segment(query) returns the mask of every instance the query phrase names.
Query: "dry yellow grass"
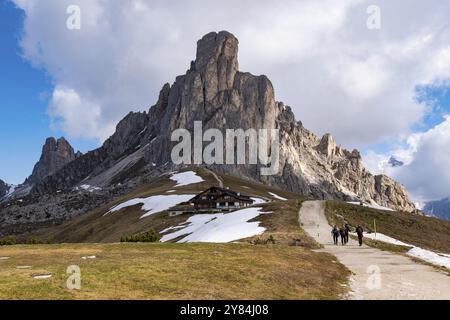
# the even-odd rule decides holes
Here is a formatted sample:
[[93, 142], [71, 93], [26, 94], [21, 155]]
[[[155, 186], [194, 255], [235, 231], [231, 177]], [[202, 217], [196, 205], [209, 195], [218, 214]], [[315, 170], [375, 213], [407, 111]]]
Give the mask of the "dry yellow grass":
[[[303, 232], [298, 223], [298, 212], [301, 202], [297, 195], [236, 178], [219, 175], [227, 187], [242, 193], [273, 200], [268, 191], [272, 192], [291, 200], [270, 202], [264, 205], [264, 210], [274, 213], [256, 218], [268, 230], [263, 236], [274, 235], [277, 245], [252, 245], [247, 242], [236, 244], [178, 244], [172, 243], [160, 244], [94, 244], [98, 242], [116, 242], [122, 236], [144, 231], [153, 228], [158, 231], [186, 221], [189, 215], [170, 218], [163, 212], [144, 219], [139, 219], [143, 213], [139, 206], [130, 207], [120, 212], [103, 216], [111, 207], [132, 198], [162, 194], [168, 190], [173, 190], [175, 183], [166, 177], [162, 177], [114, 201], [62, 224], [35, 232], [31, 235], [43, 240], [49, 239], [53, 242], [90, 242], [94, 243], [0, 247], [0, 257], [11, 257], [7, 260], [0, 260], [0, 299], [337, 299], [346, 293], [348, 270], [331, 255], [310, 251], [318, 245]], [[71, 265], [77, 265], [81, 267], [82, 283], [81, 291], [66, 289], [67, 267]], [[177, 188], [175, 193], [195, 194], [218, 182], [207, 172], [200, 172], [206, 182]], [[52, 273], [51, 279], [34, 280], [32, 275]], [[292, 247], [288, 245], [294, 238], [299, 239], [304, 247]], [[94, 255], [97, 259], [82, 261], [81, 257]], [[31, 266], [31, 269], [17, 269], [17, 266]]]
[[252, 220], [255, 221], [260, 221], [262, 227], [266, 228], [265, 234], [251, 238], [249, 240], [254, 240], [257, 238], [261, 238], [265, 239], [271, 236], [273, 236], [277, 244], [288, 245], [292, 245], [295, 239], [300, 239], [300, 246], [312, 249], [317, 249], [321, 246], [313, 239], [300, 227], [299, 220], [299, 211], [303, 200], [299, 200], [277, 201], [272, 202], [262, 205], [264, 212], [270, 212], [270, 214], [264, 214]]
[[[283, 246], [254, 246], [245, 244], [63, 244], [57, 245], [18, 246], [0, 248], [0, 257], [11, 257], [7, 260], [0, 260], [0, 299], [336, 299], [345, 293], [345, 287], [348, 271], [329, 254], [317, 253], [302, 248]], [[78, 265], [81, 269], [82, 283], [81, 290], [70, 290], [66, 288], [67, 275], [66, 270], [69, 265]], [[52, 273], [52, 278], [43, 280], [32, 279], [32, 275]], [[95, 260], [82, 260], [81, 256], [97, 255]], [[31, 266], [31, 269], [17, 269], [16, 266]]]

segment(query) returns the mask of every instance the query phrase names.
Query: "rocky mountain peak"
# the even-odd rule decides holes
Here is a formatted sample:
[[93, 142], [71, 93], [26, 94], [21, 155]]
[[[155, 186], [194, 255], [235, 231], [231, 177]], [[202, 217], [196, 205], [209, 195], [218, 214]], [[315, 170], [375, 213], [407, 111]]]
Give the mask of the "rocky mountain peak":
[[[196, 59], [194, 63], [196, 70], [205, 76], [211, 74], [211, 72], [216, 76], [220, 83], [220, 87], [223, 89], [232, 87], [235, 75], [239, 68], [238, 59], [238, 40], [231, 33], [224, 31], [218, 33], [214, 32], [208, 34], [198, 41]], [[221, 86], [226, 85], [226, 88]]]
[[232, 89], [234, 84], [236, 75], [239, 69], [238, 58], [238, 40], [229, 32], [223, 31], [218, 33], [214, 32], [208, 34], [198, 41], [196, 59], [191, 66], [191, 71], [196, 71], [199, 75], [199, 81], [203, 83], [203, 94], [206, 101], [211, 101], [220, 92]]
[[[264, 177], [259, 174], [259, 165], [215, 165], [209, 167], [216, 171], [257, 181], [318, 199], [337, 199], [347, 201], [359, 200], [378, 204], [398, 210], [411, 211], [415, 209], [402, 185], [387, 177], [373, 175], [365, 169], [358, 150], [349, 151], [339, 146], [330, 134], [319, 137], [305, 128], [300, 121], [296, 120], [291, 108], [275, 100], [275, 91], [269, 79], [263, 75], [258, 76], [238, 70], [238, 41], [230, 32], [211, 32], [198, 41], [196, 57], [187, 73], [177, 77], [172, 85], [167, 84], [163, 86], [156, 104], [144, 113], [129, 113], [118, 125], [116, 131], [101, 147], [80, 157], [35, 187], [33, 193], [43, 194], [70, 189], [82, 182], [104, 188], [111, 187], [111, 182], [137, 179], [133, 183], [138, 184], [156, 171], [173, 171], [170, 153], [175, 143], [170, 138], [174, 130], [185, 129], [192, 132], [195, 121], [201, 121], [204, 129], [280, 129], [280, 149], [279, 170], [276, 175]], [[45, 155], [34, 171], [49, 175], [54, 161]], [[54, 143], [50, 140], [47, 154], [57, 153]], [[62, 164], [70, 160], [70, 156], [63, 158]]]
[[26, 183], [35, 184], [40, 182], [47, 177], [55, 173], [62, 168], [67, 164], [77, 158], [73, 148], [70, 144], [66, 139], [62, 137], [56, 140], [55, 138], [51, 137], [46, 139], [46, 141], [42, 149], [42, 153], [40, 159], [36, 164], [34, 168], [31, 176], [27, 179]]
[[328, 157], [332, 157], [335, 154], [337, 146], [335, 141], [331, 134], [327, 133], [322, 138], [320, 143], [318, 147], [318, 150], [323, 154]]

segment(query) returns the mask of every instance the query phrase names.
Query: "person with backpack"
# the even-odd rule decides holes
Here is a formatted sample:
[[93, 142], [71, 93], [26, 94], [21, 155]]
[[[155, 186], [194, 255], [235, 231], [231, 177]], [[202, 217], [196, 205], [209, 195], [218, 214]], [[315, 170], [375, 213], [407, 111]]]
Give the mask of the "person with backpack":
[[363, 234], [364, 230], [363, 229], [359, 224], [357, 228], [356, 227], [356, 232], [358, 236], [359, 246], [362, 246], [363, 242]]
[[345, 242], [346, 244], [350, 241], [349, 240], [350, 227], [348, 223], [345, 223], [344, 227], [345, 233]]
[[334, 245], [338, 245], [339, 237], [340, 233], [339, 230], [336, 225], [335, 225], [332, 230], [331, 232], [333, 237]]
[[344, 245], [346, 244], [345, 231], [344, 227], [342, 227], [339, 229], [339, 233], [341, 238], [341, 244]]

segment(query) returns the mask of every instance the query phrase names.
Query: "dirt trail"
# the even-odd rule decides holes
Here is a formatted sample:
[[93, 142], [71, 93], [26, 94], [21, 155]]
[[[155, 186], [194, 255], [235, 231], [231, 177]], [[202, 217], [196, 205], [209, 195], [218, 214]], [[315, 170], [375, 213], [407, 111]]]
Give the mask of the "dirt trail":
[[299, 216], [302, 228], [320, 244], [324, 245], [324, 249], [318, 251], [331, 253], [353, 273], [350, 282], [352, 292], [349, 298], [354, 299], [374, 300], [395, 299], [446, 299], [450, 299], [450, 276], [432, 267], [418, 263], [407, 257], [399, 254], [395, 254], [365, 246], [359, 247], [356, 241], [351, 240], [347, 246], [334, 246], [331, 235], [331, 229], [325, 215], [325, 203], [321, 201], [308, 201], [303, 203]]
[[218, 183], [220, 188], [223, 188], [224, 187], [223, 182], [216, 173], [211, 170], [205, 168], [205, 170], [209, 172], [214, 177]]

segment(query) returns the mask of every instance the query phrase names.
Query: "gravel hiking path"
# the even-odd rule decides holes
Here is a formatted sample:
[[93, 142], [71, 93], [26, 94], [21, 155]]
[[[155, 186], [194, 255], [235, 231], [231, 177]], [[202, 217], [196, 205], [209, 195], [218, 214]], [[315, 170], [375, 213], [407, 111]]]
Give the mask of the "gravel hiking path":
[[416, 262], [409, 258], [400, 254], [396, 254], [369, 247], [364, 244], [361, 248], [356, 241], [352, 240], [345, 246], [335, 246], [332, 239], [330, 226], [325, 215], [325, 201], [308, 201], [303, 203], [299, 213], [299, 220], [303, 229], [319, 243], [325, 247], [316, 251], [329, 253], [333, 255], [352, 272], [349, 282], [352, 292], [345, 298], [359, 300], [418, 300], [422, 299], [433, 300], [450, 300], [450, 276], [430, 266]]

